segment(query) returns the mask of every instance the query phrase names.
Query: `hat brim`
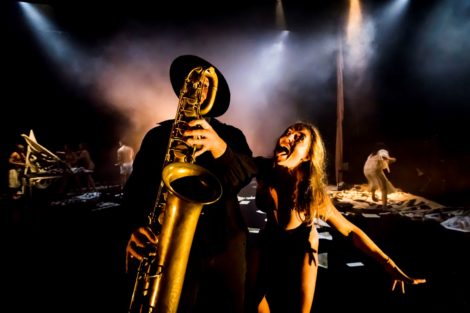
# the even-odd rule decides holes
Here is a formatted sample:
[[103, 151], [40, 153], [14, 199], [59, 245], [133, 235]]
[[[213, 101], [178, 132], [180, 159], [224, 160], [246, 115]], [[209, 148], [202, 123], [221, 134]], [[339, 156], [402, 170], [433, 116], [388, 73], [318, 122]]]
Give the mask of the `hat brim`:
[[170, 78], [172, 86], [176, 95], [179, 96], [180, 91], [183, 86], [186, 77], [191, 70], [199, 66], [206, 68], [211, 66], [215, 69], [218, 79], [218, 86], [216, 95], [213, 106], [206, 116], [215, 117], [223, 115], [228, 109], [230, 102], [230, 91], [227, 83], [221, 72], [213, 65], [207, 61], [195, 55], [183, 55], [176, 58], [172, 63], [170, 67]]

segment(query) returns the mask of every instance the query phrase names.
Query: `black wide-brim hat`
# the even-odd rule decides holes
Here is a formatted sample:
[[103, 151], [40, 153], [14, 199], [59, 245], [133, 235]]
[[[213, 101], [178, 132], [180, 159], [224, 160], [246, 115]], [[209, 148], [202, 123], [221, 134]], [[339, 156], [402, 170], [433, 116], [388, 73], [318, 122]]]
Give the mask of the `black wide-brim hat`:
[[215, 70], [218, 77], [218, 86], [215, 100], [212, 109], [205, 116], [216, 117], [223, 115], [228, 109], [230, 102], [230, 91], [227, 83], [224, 77], [217, 67], [205, 60], [195, 55], [183, 55], [176, 58], [172, 63], [170, 67], [170, 80], [175, 93], [178, 97], [186, 77], [191, 70], [199, 66], [206, 68], [212, 66]]

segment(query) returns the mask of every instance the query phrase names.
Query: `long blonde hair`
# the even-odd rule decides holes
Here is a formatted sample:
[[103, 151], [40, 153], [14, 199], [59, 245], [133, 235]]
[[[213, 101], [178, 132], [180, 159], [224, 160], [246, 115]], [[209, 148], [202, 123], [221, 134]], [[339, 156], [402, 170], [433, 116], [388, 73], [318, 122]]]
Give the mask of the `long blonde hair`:
[[308, 153], [310, 157], [309, 160], [300, 164], [298, 172], [300, 176], [297, 182], [296, 194], [295, 198], [296, 204], [295, 208], [305, 215], [305, 222], [312, 223], [314, 218], [324, 218], [327, 214], [328, 208], [331, 201], [327, 191], [326, 160], [326, 151], [324, 143], [319, 131], [313, 124], [305, 122], [297, 122], [288, 128], [298, 129], [303, 128], [309, 130], [311, 137], [311, 141]]

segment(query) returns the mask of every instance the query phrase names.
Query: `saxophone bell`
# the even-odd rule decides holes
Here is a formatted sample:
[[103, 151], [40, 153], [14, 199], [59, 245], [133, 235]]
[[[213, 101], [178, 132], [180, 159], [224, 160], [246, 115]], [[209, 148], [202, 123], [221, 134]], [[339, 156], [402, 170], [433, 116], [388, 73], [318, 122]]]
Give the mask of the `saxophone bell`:
[[162, 226], [162, 231], [159, 236], [156, 258], [151, 266], [155, 269], [154, 275], [148, 277], [148, 287], [156, 292], [149, 294], [148, 312], [176, 312], [186, 271], [187, 260], [201, 210], [204, 205], [214, 203], [220, 198], [222, 193], [221, 184], [215, 176], [205, 169], [195, 164], [180, 162], [176, 162], [166, 166], [163, 171], [163, 180], [168, 190], [168, 196], [166, 202], [164, 222]]

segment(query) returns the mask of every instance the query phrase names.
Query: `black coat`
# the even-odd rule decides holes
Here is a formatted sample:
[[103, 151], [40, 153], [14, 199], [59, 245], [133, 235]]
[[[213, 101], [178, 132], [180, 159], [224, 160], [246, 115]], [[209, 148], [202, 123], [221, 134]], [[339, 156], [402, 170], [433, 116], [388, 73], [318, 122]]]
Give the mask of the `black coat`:
[[[249, 183], [255, 174], [255, 168], [252, 158], [252, 153], [243, 134], [239, 129], [221, 122], [212, 117], [209, 123], [218, 134], [227, 144], [227, 150], [220, 158], [214, 159], [210, 152], [206, 152], [197, 158], [196, 163], [214, 173], [222, 184], [222, 198], [214, 204], [204, 206], [203, 213], [200, 217], [194, 240], [193, 246], [200, 247], [202, 253], [209, 253], [226, 248], [225, 244], [228, 238], [235, 236], [241, 232], [246, 232], [247, 228], [240, 210], [237, 195], [240, 190]], [[148, 224], [147, 217], [156, 202], [157, 192], [160, 184], [163, 164], [173, 120], [167, 120], [150, 130], [145, 136], [133, 164], [133, 171], [124, 188], [123, 205], [127, 214], [129, 227], [134, 228]]]

